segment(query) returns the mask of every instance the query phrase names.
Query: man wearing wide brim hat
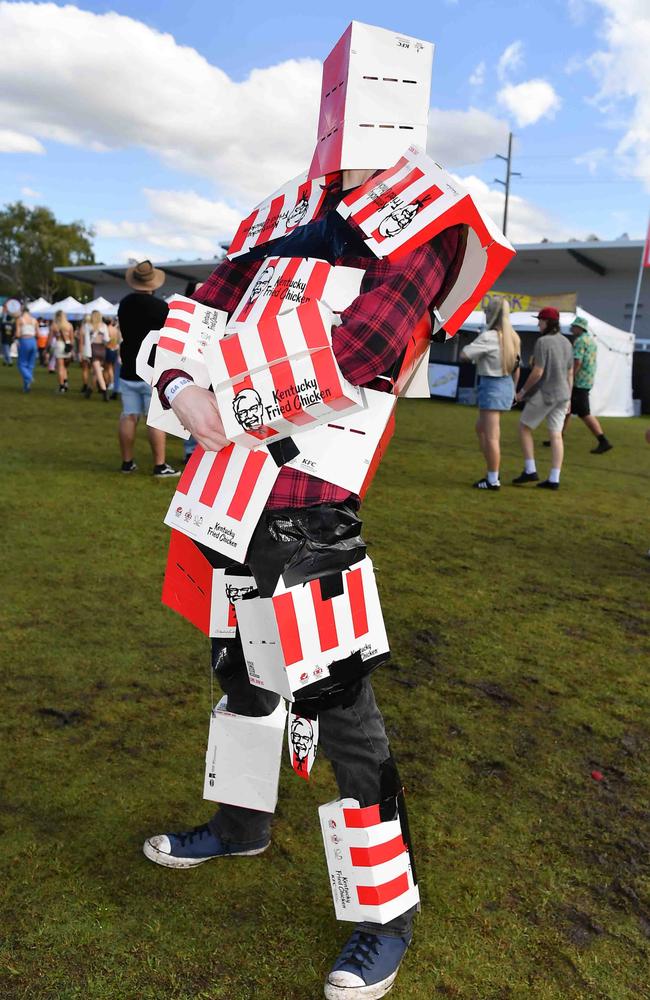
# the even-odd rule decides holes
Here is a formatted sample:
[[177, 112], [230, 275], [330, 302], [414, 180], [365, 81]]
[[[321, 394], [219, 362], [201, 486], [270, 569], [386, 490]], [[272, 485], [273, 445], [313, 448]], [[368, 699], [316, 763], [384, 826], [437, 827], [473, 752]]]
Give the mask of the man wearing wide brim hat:
[[[133, 290], [121, 300], [118, 310], [118, 318], [122, 340], [120, 347], [121, 370], [120, 375], [120, 389], [122, 400], [122, 411], [119, 427], [119, 436], [122, 461], [121, 471], [126, 474], [135, 472], [137, 468], [134, 458], [137, 423], [142, 415], [146, 420], [151, 398], [151, 387], [141, 379], [136, 370], [136, 358], [143, 340], [151, 330], [160, 329], [164, 324], [168, 311], [167, 302], [152, 293], [164, 284], [166, 276], [163, 270], [154, 267], [151, 261], [144, 260], [126, 269], [125, 281]], [[166, 436], [162, 430], [148, 426], [147, 431], [154, 462], [153, 474], [157, 478], [168, 478], [180, 474], [165, 462]]]
[[152, 262], [148, 260], [144, 260], [126, 269], [125, 280], [135, 291], [153, 292], [164, 284], [166, 276], [164, 271], [153, 266]]

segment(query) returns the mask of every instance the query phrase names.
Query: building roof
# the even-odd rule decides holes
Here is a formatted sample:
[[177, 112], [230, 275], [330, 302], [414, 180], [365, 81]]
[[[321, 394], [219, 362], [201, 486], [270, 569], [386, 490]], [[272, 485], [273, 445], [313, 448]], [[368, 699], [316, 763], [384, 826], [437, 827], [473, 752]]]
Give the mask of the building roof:
[[[518, 255], [512, 262], [530, 264], [551, 263], [551, 255], [556, 254], [562, 259], [565, 254], [579, 264], [603, 276], [611, 270], [625, 270], [638, 267], [645, 241], [623, 239], [614, 241], [573, 241], [562, 243], [545, 242], [514, 245]], [[170, 276], [185, 281], [205, 281], [220, 258], [216, 257], [190, 260], [155, 261], [154, 265], [162, 269]], [[73, 267], [56, 267], [55, 271], [73, 279], [93, 284], [112, 279], [124, 279], [128, 264], [97, 264]]]

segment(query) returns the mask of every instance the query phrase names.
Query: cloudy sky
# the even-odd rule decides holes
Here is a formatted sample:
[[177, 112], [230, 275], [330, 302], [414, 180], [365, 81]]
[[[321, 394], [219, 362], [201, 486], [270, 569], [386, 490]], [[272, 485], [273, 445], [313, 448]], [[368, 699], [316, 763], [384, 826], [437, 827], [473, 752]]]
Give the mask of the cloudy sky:
[[326, 3], [201, 0], [87, 0], [83, 4], [0, 2], [0, 200], [48, 205], [61, 220], [80, 219], [94, 226], [97, 259], [107, 263], [148, 256], [157, 261], [213, 255], [253, 204], [305, 168], [311, 158], [318, 113], [321, 61], [352, 18], [435, 41], [429, 151], [461, 177], [496, 220], [501, 220], [503, 195], [494, 179], [503, 175], [503, 164], [494, 154], [505, 153], [509, 129], [515, 134], [515, 170], [508, 236], [516, 242], [598, 235], [601, 239], [644, 235], [650, 201], [650, 0], [414, 0], [403, 6], [384, 0], [330, 0]]

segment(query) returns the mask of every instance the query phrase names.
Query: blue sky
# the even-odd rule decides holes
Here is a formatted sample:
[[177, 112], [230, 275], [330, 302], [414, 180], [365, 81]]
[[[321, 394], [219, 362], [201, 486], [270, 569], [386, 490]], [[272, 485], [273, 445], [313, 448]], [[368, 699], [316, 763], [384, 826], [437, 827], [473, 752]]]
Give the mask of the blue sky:
[[216, 0], [160, 0], [155, 6], [136, 0], [77, 4], [0, 2], [0, 37], [4, 38], [0, 74], [0, 184], [3, 202], [19, 199], [49, 206], [62, 220], [81, 219], [97, 228], [96, 258], [109, 263], [147, 255], [159, 260], [211, 255], [232, 230], [240, 213], [308, 164], [318, 111], [318, 65], [352, 18], [435, 41], [429, 148], [463, 179], [496, 220], [501, 220], [501, 191], [494, 178], [503, 175], [503, 165], [493, 154], [504, 151], [509, 127], [516, 135], [514, 168], [524, 175], [514, 180], [510, 237], [515, 240], [583, 238], [594, 232], [602, 239], [644, 235], [650, 199], [650, 7], [647, 0], [417, 0], [402, 8], [386, 1], [310, 5], [286, 0], [222, 4]]

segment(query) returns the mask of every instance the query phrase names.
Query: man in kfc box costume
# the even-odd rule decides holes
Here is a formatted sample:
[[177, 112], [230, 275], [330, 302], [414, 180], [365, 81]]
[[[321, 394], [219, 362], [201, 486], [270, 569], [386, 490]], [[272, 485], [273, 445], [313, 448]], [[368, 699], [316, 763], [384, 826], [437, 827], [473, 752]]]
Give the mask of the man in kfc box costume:
[[[452, 336], [515, 251], [454, 180], [425, 154], [433, 45], [353, 21], [325, 62], [317, 145], [309, 171], [268, 198], [243, 221], [225, 258], [191, 300], [173, 300], [149, 376], [158, 391], [149, 419], [183, 436], [191, 432], [199, 444], [180, 482], [165, 522], [173, 528], [163, 600], [211, 636], [213, 668], [227, 699], [212, 714], [209, 784], [217, 788], [219, 768], [228, 769], [228, 790], [211, 822], [184, 833], [153, 836], [144, 843], [145, 856], [168, 867], [191, 867], [216, 857], [260, 855], [270, 843], [271, 818], [279, 763], [257, 756], [249, 735], [235, 751], [238, 720], [258, 718], [274, 726], [281, 697], [292, 703], [288, 734], [292, 765], [306, 779], [318, 744], [334, 767], [341, 798], [319, 810], [336, 915], [357, 925], [324, 984], [326, 997], [377, 998], [389, 992], [408, 946], [419, 901], [402, 789], [368, 674], [389, 656], [373, 571], [361, 534], [360, 503], [392, 432], [395, 396], [413, 383], [419, 365], [426, 365], [431, 332]], [[252, 809], [256, 771], [265, 778], [265, 809]], [[232, 791], [231, 775], [241, 769], [242, 792]]]

